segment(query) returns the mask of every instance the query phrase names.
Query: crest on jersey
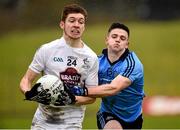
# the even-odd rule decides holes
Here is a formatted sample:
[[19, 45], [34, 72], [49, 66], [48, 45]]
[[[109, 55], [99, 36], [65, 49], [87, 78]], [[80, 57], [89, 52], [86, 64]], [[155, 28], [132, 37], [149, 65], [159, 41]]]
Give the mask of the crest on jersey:
[[83, 59], [83, 63], [84, 63], [82, 66], [82, 68], [87, 69], [91, 68], [90, 67], [89, 62], [90, 62], [88, 58], [84, 58], [86, 59]]
[[71, 85], [79, 85], [80, 83], [81, 76], [77, 71], [75, 68], [71, 67], [68, 68], [63, 72], [60, 73], [60, 78], [62, 82], [63, 80], [63, 83]]

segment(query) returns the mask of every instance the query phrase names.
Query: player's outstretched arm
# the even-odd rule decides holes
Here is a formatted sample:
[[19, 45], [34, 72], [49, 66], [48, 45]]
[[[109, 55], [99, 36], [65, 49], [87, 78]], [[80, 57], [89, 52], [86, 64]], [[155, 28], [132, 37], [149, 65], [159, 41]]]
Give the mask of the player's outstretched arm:
[[89, 88], [88, 89], [88, 96], [93, 97], [102, 97], [111, 96], [116, 94], [127, 87], [131, 84], [131, 80], [128, 78], [124, 77], [120, 75], [118, 75], [111, 83], [97, 86]]
[[84, 86], [79, 86], [69, 87], [69, 89], [74, 95], [78, 96], [82, 96], [95, 97], [93, 98], [99, 97], [103, 97], [110, 96], [114, 95], [127, 87], [131, 84], [131, 80], [127, 78], [120, 75], [118, 75], [111, 83], [97, 86], [89, 87], [88, 88]]

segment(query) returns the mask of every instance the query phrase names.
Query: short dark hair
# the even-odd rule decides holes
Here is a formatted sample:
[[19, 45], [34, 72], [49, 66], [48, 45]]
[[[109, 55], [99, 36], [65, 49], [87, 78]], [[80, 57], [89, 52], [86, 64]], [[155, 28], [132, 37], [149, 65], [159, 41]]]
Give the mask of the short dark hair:
[[125, 25], [121, 23], [115, 22], [117, 23], [112, 23], [109, 29], [108, 28], [108, 33], [112, 32], [110, 31], [117, 28], [125, 30], [128, 34], [129, 37], [130, 33], [129, 28]]
[[80, 14], [84, 15], [85, 19], [86, 22], [87, 18], [87, 12], [84, 8], [77, 4], [72, 4], [65, 6], [62, 12], [61, 19], [63, 21], [65, 21], [68, 15], [68, 14], [75, 13], [82, 13]]

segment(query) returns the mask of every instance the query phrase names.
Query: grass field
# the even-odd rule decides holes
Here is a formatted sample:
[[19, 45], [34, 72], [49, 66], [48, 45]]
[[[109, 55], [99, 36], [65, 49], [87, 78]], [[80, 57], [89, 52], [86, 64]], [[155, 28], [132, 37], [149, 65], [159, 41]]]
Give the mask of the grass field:
[[[10, 32], [0, 37], [0, 84], [1, 82], [0, 99], [1, 104], [0, 111], [0, 128], [29, 128], [32, 120], [33, 114], [36, 109], [37, 103], [27, 102], [23, 100], [23, 96], [19, 90], [19, 82], [26, 70], [31, 61], [36, 49], [42, 44], [53, 40], [60, 37], [62, 32], [58, 28], [54, 29], [50, 28], [44, 29], [38, 29], [22, 31], [18, 31]], [[180, 52], [179, 54], [180, 46], [180, 21], [174, 21], [170, 22], [127, 23], [131, 30], [130, 39], [130, 49], [135, 51], [142, 61], [144, 65], [145, 75], [145, 91], [147, 96], [156, 95], [171, 95], [176, 96], [180, 95], [180, 88], [179, 86], [180, 82], [179, 78], [180, 74], [179, 68], [180, 64]], [[102, 24], [100, 25], [87, 25], [86, 31], [83, 37], [84, 41], [98, 54], [100, 54], [103, 47], [105, 47], [104, 40], [109, 24]], [[174, 116], [152, 117], [144, 115], [144, 123], [143, 128], [148, 129], [175, 128], [180, 129], [180, 116]], [[99, 105], [100, 99], [95, 103], [87, 106], [87, 110], [83, 128], [96, 128], [96, 120], [95, 115]]]

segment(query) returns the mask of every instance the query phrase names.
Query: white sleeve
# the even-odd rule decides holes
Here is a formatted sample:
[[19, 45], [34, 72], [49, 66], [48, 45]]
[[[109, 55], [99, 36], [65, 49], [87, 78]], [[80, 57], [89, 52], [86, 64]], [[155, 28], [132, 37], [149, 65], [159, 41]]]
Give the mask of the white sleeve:
[[98, 69], [99, 67], [98, 58], [94, 59], [92, 60], [94, 60], [94, 64], [92, 66], [89, 70], [87, 78], [85, 82], [87, 86], [94, 86], [98, 85]]
[[34, 56], [33, 60], [29, 66], [30, 69], [37, 73], [40, 73], [44, 70], [45, 66], [45, 55], [43, 47], [41, 46], [36, 52]]

